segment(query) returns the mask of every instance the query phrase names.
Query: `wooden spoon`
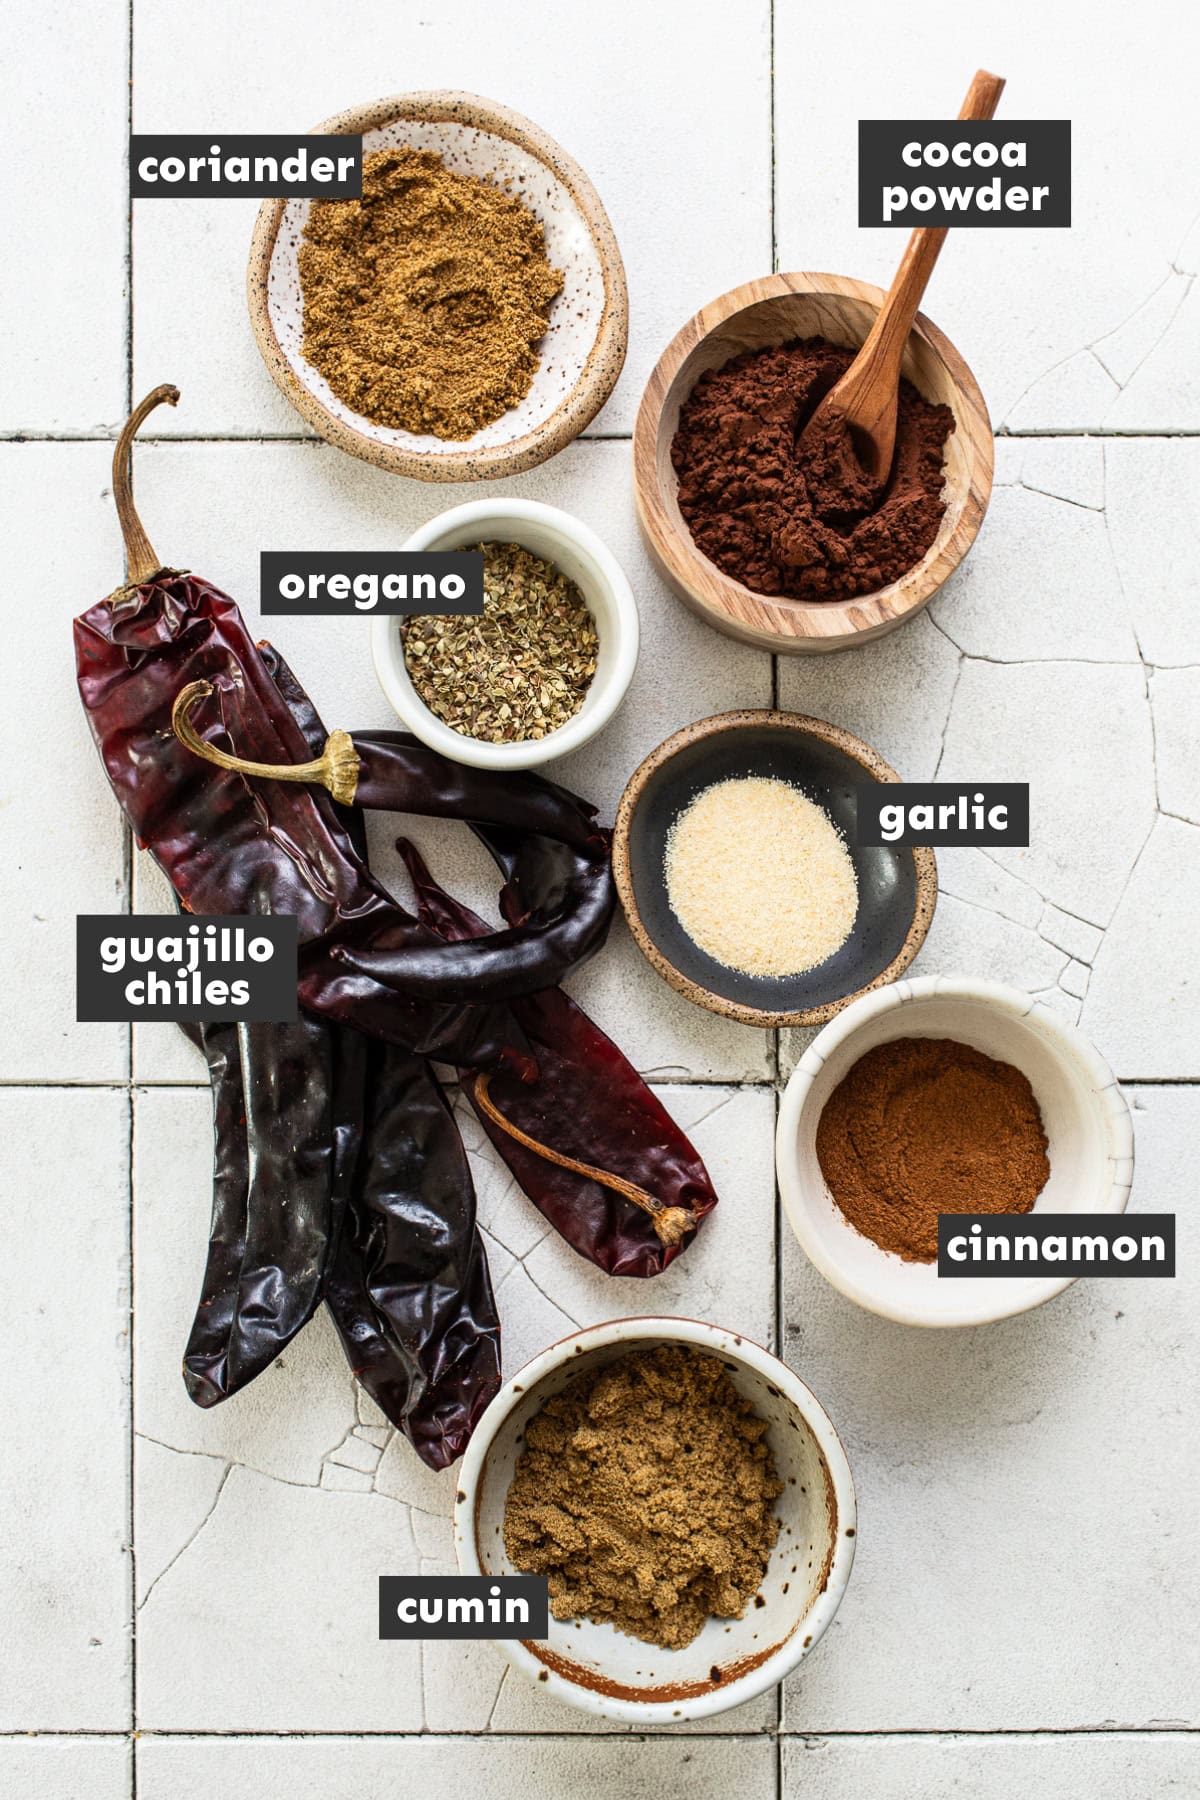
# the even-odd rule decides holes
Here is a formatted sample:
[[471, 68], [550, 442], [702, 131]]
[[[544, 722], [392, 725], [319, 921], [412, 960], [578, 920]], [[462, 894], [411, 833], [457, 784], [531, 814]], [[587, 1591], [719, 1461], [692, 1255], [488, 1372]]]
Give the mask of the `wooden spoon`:
[[[850, 367], [821, 401], [801, 434], [801, 441], [840, 423], [849, 433], [855, 451], [866, 472], [882, 485], [890, 472], [893, 460], [902, 356], [925, 289], [947, 234], [947, 227], [914, 229], [889, 291], [870, 332]], [[961, 121], [992, 119], [1006, 81], [982, 70], [975, 74], [958, 117]]]

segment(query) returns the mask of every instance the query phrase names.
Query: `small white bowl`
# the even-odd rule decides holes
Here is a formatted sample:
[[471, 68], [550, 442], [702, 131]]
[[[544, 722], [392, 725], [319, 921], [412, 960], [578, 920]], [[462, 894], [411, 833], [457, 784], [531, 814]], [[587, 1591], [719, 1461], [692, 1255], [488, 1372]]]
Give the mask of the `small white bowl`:
[[767, 1438], [784, 1490], [777, 1503], [782, 1527], [761, 1588], [762, 1606], [751, 1603], [741, 1621], [710, 1619], [694, 1642], [680, 1650], [665, 1650], [600, 1623], [551, 1620], [547, 1640], [500, 1640], [497, 1647], [545, 1693], [599, 1717], [646, 1726], [714, 1716], [762, 1693], [781, 1681], [819, 1639], [837, 1610], [853, 1564], [857, 1520], [853, 1482], [842, 1445], [826, 1413], [808, 1389], [782, 1362], [741, 1335], [701, 1322], [677, 1318], [646, 1317], [612, 1321], [566, 1338], [537, 1357], [506, 1384], [481, 1418], [461, 1466], [454, 1518], [455, 1547], [461, 1572], [476, 1576], [515, 1573], [503, 1545], [503, 1511], [527, 1424], [543, 1403], [581, 1373], [634, 1350], [681, 1342], [722, 1358], [735, 1386], [770, 1423]]
[[953, 1038], [1023, 1071], [1039, 1104], [1048, 1143], [1050, 1177], [1033, 1211], [1122, 1213], [1127, 1205], [1133, 1174], [1133, 1133], [1128, 1106], [1109, 1067], [1079, 1030], [1021, 990], [985, 980], [939, 976], [904, 980], [862, 996], [822, 1029], [793, 1073], [783, 1097], [777, 1132], [777, 1168], [785, 1213], [806, 1255], [832, 1285], [863, 1307], [897, 1322], [932, 1327], [975, 1325], [1009, 1317], [1044, 1303], [1070, 1286], [1072, 1277], [939, 1279], [935, 1264], [906, 1262], [858, 1232], [838, 1209], [821, 1173], [815, 1146], [817, 1122], [830, 1094], [865, 1052], [883, 1043], [905, 1037]]
[[632, 589], [614, 555], [590, 528], [566, 512], [537, 501], [507, 498], [472, 501], [441, 513], [420, 526], [405, 543], [408, 550], [451, 551], [487, 542], [516, 543], [557, 567], [577, 584], [596, 624], [599, 642], [598, 667], [581, 709], [566, 724], [542, 738], [496, 745], [456, 732], [436, 716], [417, 695], [406, 666], [398, 617], [376, 617], [372, 622], [372, 653], [380, 685], [403, 723], [426, 744], [462, 764], [497, 770], [527, 769], [578, 749], [608, 723], [626, 694], [637, 663], [640, 621]]

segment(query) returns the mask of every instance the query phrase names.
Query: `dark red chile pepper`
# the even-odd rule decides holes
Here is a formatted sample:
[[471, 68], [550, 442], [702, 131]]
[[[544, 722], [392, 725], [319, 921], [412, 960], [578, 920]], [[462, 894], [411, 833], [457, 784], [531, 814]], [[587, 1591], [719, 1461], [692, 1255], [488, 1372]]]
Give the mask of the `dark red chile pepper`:
[[[624, 1058], [555, 985], [603, 943], [615, 904], [606, 836], [583, 801], [533, 774], [502, 779], [463, 769], [401, 734], [333, 734], [316, 762], [305, 762], [324, 736], [314, 709], [278, 656], [252, 642], [236, 605], [205, 581], [161, 566], [137, 520], [129, 484], [130, 443], [142, 418], [176, 390], [160, 388], [135, 411], [117, 443], [113, 484], [130, 560], [127, 585], [75, 622], [79, 688], [109, 779], [140, 842], [152, 851], [188, 911], [295, 915], [299, 921], [301, 1015], [291, 1027], [202, 1028], [214, 1082], [216, 1139], [213, 1225], [203, 1290], [185, 1361], [189, 1392], [203, 1405], [226, 1397], [264, 1368], [327, 1296], [355, 1372], [435, 1467], [457, 1456], [498, 1381], [498, 1331], [465, 1155], [426, 1056], [457, 1063], [490, 1135], [539, 1206], [579, 1250], [615, 1273], [653, 1273], [671, 1259], [715, 1199], [699, 1159]], [[337, 801], [470, 820], [505, 871], [504, 928], [490, 931], [451, 901], [427, 888], [415, 919], [373, 877], [365, 857], [361, 820]]]
[[[553, 987], [511, 1003], [538, 1061], [538, 1082], [526, 1086], [499, 1073], [462, 1072], [464, 1087], [492, 1143], [530, 1198], [572, 1246], [611, 1275], [646, 1276], [660, 1272], [681, 1252], [687, 1237], [718, 1200], [706, 1169], [689, 1141], [623, 1054], [566, 993]], [[450, 941], [489, 930], [485, 923], [436, 884], [415, 846], [403, 838], [397, 844], [415, 886], [420, 917]], [[518, 865], [517, 851], [492, 832], [478, 832], [507, 873]], [[501, 895], [502, 910], [517, 917], [523, 902], [520, 878], [512, 874]], [[591, 1178], [584, 1169], [603, 1160], [604, 1180]], [[664, 1229], [664, 1216], [676, 1219], [678, 1230]], [[614, 1191], [614, 1176], [629, 1185]], [[514, 1132], [538, 1144], [536, 1152]], [[631, 1188], [642, 1196], [631, 1205]], [[547, 1160], [555, 1152], [565, 1160]]]
[[[474, 1187], [461, 1140], [430, 1065], [407, 1052], [343, 1028], [334, 1032], [335, 1207], [340, 1223], [327, 1267], [326, 1300], [353, 1373], [430, 1466], [440, 1469], [459, 1457], [500, 1380], [500, 1331], [481, 1237], [476, 1229]], [[263, 646], [264, 660], [311, 748], [318, 751], [326, 736], [314, 707], [277, 650]], [[363, 816], [345, 808], [339, 813], [358, 854], [367, 858]], [[337, 1209], [335, 1196], [345, 1183], [346, 1204]]]
[[479, 1417], [500, 1383], [500, 1333], [483, 1244], [475, 1225], [475, 1197], [468, 1162], [455, 1122], [429, 1065], [414, 1054], [343, 1031], [338, 1035], [367, 1049], [367, 1103], [353, 1194], [328, 1269], [326, 1299], [354, 1375], [430, 1466], [444, 1468], [461, 1454]]
[[303, 1015], [285, 1024], [206, 1024], [198, 1029], [214, 1095], [214, 1178], [209, 1250], [197, 1311], [183, 1358], [184, 1384], [195, 1403], [209, 1407], [239, 1390], [261, 1373], [312, 1316], [322, 1299], [327, 1252], [333, 1229], [333, 1143], [331, 1043], [327, 1027]]

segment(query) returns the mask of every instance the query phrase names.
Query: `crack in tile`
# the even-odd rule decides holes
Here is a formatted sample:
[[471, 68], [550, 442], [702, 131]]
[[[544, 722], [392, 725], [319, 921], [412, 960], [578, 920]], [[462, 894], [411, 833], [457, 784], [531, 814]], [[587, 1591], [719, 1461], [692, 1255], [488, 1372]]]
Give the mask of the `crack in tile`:
[[194, 1543], [213, 1516], [230, 1475], [236, 1465], [231, 1461], [226, 1463], [211, 1504], [195, 1528], [185, 1542], [159, 1573], [154, 1577], [136, 1608], [137, 1614], [143, 1610], [158, 1585]]
[[[1194, 285], [1195, 276], [1185, 274], [1171, 265], [1167, 276], [1130, 318], [1126, 323], [1130, 323], [1153, 299], [1172, 277], [1183, 277], [1184, 286], [1164, 326], [1124, 380], [1117, 380], [1118, 394], [1124, 393], [1134, 380], [1141, 369], [1162, 343], [1173, 326]], [[1092, 351], [1107, 373], [1111, 374], [1097, 350]], [[1106, 337], [1114, 336], [1116, 332], [1109, 332]], [[1096, 343], [1104, 342], [1103, 338]]]
[[[1125, 392], [1147, 360], [1159, 347], [1172, 328], [1194, 284], [1195, 272], [1184, 270], [1176, 260], [1197, 222], [1194, 218], [1180, 241], [1180, 248], [1167, 262], [1166, 272], [1123, 318], [1084, 345], [1056, 361], [1029, 382], [1006, 412], [1005, 421], [1014, 416], [1034, 389], [1077, 357], [1088, 355], [1116, 390], [1114, 400]], [[1171, 280], [1182, 277], [1185, 285], [1163, 328], [1123, 381], [1117, 378], [1104, 361], [1097, 347], [1118, 335], [1144, 311]]]
[[484, 1731], [490, 1731], [510, 1670], [510, 1665], [506, 1664], [502, 1669], [495, 1696], [484, 1726]]
[[727, 1093], [708, 1110], [695, 1119], [690, 1121], [686, 1128], [689, 1136], [699, 1130], [699, 1128], [709, 1122], [726, 1107], [738, 1098], [739, 1090], [735, 1089]]
[[[520, 1266], [527, 1279], [550, 1305], [578, 1329], [583, 1329], [582, 1322], [575, 1318], [565, 1307], [560, 1300], [554, 1299], [542, 1286], [542, 1285], [520, 1259], [514, 1267]], [[497, 1296], [514, 1272], [511, 1268], [498, 1285], [496, 1290]]]
[[1100, 513], [1104, 510], [1103, 505], [1094, 506], [1028, 482], [1021, 477], [1012, 482], [995, 483], [993, 487], [1011, 490], [1022, 490], [1082, 510], [1094, 513]]

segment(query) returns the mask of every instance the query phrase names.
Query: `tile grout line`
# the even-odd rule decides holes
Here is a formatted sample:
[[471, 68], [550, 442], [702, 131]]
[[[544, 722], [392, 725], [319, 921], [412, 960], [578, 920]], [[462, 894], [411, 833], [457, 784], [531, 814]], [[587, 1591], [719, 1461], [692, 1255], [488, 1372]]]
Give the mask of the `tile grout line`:
[[[136, 1496], [135, 1336], [134, 1207], [136, 1138], [135, 1051], [133, 1023], [127, 1024], [128, 1112], [128, 1367], [128, 1417], [129, 1439], [128, 1476], [129, 1602], [129, 1696], [128, 1779], [131, 1800], [137, 1800], [138, 1779], [136, 1735], [138, 1711]], [[126, 76], [127, 80], [125, 167], [126, 209], [126, 408], [128, 416], [134, 406], [133, 206], [129, 196], [129, 147], [133, 129], [134, 37], [134, 0], [127, 0]], [[132, 830], [125, 825], [124, 865], [126, 910], [132, 917], [134, 909], [134, 847]]]
[[[992, 433], [996, 441], [1063, 440], [1105, 442], [1152, 442], [1187, 441], [1200, 438], [1200, 427], [1174, 427], [1127, 429], [1044, 426], [1013, 428], [998, 425]], [[219, 445], [292, 444], [315, 450], [333, 449], [321, 436], [284, 432], [248, 432], [226, 431], [157, 433], [145, 430], [138, 434], [138, 445], [203, 444]], [[99, 430], [44, 430], [17, 427], [0, 431], [0, 444], [66, 444], [116, 443], [120, 426]], [[558, 454], [564, 454], [575, 445], [610, 443], [633, 443], [633, 432], [581, 433]], [[129, 310], [129, 342], [132, 347], [132, 303]], [[132, 363], [126, 387], [132, 388]]]
[[662, 1734], [643, 1728], [626, 1731], [560, 1731], [415, 1730], [411, 1731], [263, 1728], [258, 1730], [191, 1727], [153, 1727], [133, 1733], [125, 1729], [36, 1727], [23, 1731], [12, 1728], [0, 1731], [0, 1743], [42, 1738], [71, 1738], [104, 1740], [191, 1739], [222, 1741], [262, 1740], [419, 1742], [437, 1739], [513, 1742], [530, 1745], [542, 1740], [580, 1745], [601, 1741], [623, 1743], [714, 1741], [744, 1744], [775, 1735], [797, 1741], [855, 1741], [899, 1738], [936, 1741], [948, 1739], [1061, 1738], [1078, 1739], [1192, 1737], [1200, 1739], [1200, 1725], [1168, 1723], [1137, 1726], [1116, 1724], [1072, 1726], [952, 1727], [807, 1728], [772, 1734], [769, 1729], [684, 1731], [668, 1726]]
[[[0, 1078], [0, 1090], [49, 1090], [166, 1092], [182, 1090], [210, 1092], [209, 1080], [201, 1076], [194, 1079], [160, 1079], [133, 1076], [106, 1080], [53, 1080], [34, 1077]], [[669, 1077], [650, 1071], [636, 1071], [649, 1086], [665, 1088], [717, 1088], [733, 1091], [761, 1091], [780, 1092], [787, 1084], [788, 1077], [778, 1074], [741, 1078], [716, 1075], [693, 1077]], [[1192, 1089], [1200, 1086], [1200, 1076], [1154, 1077], [1135, 1075], [1117, 1075], [1117, 1082], [1124, 1088]], [[442, 1086], [454, 1089], [458, 1083], [447, 1079]]]
[[[778, 266], [776, 170], [776, 0], [768, 0], [768, 75], [770, 266], [773, 274]], [[774, 1267], [773, 1317], [775, 1355], [783, 1358], [781, 1273], [781, 1238], [778, 1181], [773, 1151], [774, 1128], [772, 1138], [772, 1167]], [[781, 1734], [784, 1722], [784, 1692], [781, 1682], [775, 1689], [775, 1720], [774, 1771], [776, 1800], [783, 1800], [783, 1747]], [[768, 1065], [771, 1079], [773, 1129], [777, 1122], [780, 1061], [780, 1032], [778, 1026], [770, 1029]], [[779, 702], [779, 657], [772, 651], [770, 659], [770, 701], [772, 710], [777, 710]]]

